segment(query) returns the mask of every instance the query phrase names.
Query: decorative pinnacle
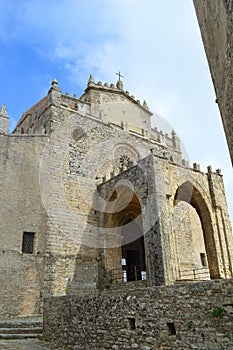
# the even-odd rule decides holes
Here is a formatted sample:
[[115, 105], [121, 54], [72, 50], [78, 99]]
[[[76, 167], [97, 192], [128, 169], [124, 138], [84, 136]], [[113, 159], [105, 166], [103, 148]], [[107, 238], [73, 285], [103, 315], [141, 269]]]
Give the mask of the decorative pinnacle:
[[178, 136], [177, 135], [174, 129], [172, 131], [172, 136], [174, 137]]
[[149, 109], [148, 105], [146, 101], [147, 100], [144, 100], [143, 105], [144, 108]]
[[56, 90], [60, 92], [61, 90], [58, 84], [58, 82], [56, 78], [54, 78], [51, 84], [52, 85], [50, 90]]
[[54, 78], [51, 85], [54, 86], [58, 86], [58, 82], [56, 78]]
[[3, 104], [0, 111], [0, 115], [3, 117], [9, 118], [8, 117], [8, 115], [7, 110], [5, 104]]
[[94, 79], [92, 75], [91, 73], [88, 81], [88, 82], [87, 86], [88, 85], [92, 83], [94, 83]]
[[116, 86], [119, 90], [123, 90], [123, 83], [120, 79], [119, 82], [118, 80]]

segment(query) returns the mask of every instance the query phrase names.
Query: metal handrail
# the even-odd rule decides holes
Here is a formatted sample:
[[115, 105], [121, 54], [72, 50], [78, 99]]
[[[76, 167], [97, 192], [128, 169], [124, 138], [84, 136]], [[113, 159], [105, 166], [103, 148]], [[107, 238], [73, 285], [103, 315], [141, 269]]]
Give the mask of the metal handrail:
[[[123, 267], [125, 268], [119, 269], [114, 269], [107, 271], [106, 272], [105, 276], [106, 280], [110, 285], [114, 284], [132, 282], [136, 282], [142, 280], [146, 280], [146, 271], [142, 270], [139, 266], [134, 266], [133, 269], [128, 266]], [[180, 280], [184, 279], [191, 280], [203, 280], [210, 279], [209, 267], [202, 267], [204, 268], [188, 269], [180, 270], [179, 273], [179, 278]]]
[[137, 266], [133, 266], [133, 270], [131, 267], [127, 266], [125, 268], [119, 269], [113, 269], [109, 271], [106, 272], [106, 277], [109, 283], [120, 282], [127, 282], [134, 281], [145, 280], [146, 278], [146, 271], [145, 271], [141, 269]]

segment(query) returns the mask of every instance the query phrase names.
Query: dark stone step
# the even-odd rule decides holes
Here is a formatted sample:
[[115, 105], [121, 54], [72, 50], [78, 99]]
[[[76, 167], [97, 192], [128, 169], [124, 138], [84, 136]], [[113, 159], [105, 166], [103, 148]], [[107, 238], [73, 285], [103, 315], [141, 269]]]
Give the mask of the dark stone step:
[[0, 328], [30, 328], [39, 327], [43, 327], [43, 321], [41, 317], [39, 318], [33, 318], [27, 317], [29, 318], [19, 318], [15, 319], [5, 320], [0, 321]]
[[3, 327], [5, 328], [0, 328], [0, 334], [31, 334], [29, 333], [37, 334], [41, 334], [43, 331], [43, 327], [26, 327], [28, 328], [22, 327], [6, 327], [8, 328]]
[[40, 334], [36, 333], [38, 334], [31, 333], [29, 334], [0, 334], [0, 339], [5, 340], [15, 340], [26, 339], [39, 338]]
[[42, 336], [43, 328], [43, 321], [42, 317], [20, 317], [15, 319], [1, 320], [0, 323], [0, 339], [3, 340], [18, 340], [23, 339], [38, 338]]

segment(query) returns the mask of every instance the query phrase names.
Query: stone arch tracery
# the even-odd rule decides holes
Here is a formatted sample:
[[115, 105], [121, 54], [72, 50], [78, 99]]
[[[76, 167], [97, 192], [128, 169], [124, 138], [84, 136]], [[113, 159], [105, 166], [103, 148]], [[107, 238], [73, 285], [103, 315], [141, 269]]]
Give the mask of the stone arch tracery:
[[126, 170], [137, 164], [137, 162], [139, 159], [139, 155], [137, 151], [130, 145], [125, 143], [120, 143], [116, 145], [114, 149], [114, 163], [115, 167], [117, 167], [123, 170]]
[[115, 176], [122, 172], [131, 168], [136, 165], [139, 159], [139, 155], [135, 148], [130, 145], [126, 143], [119, 143], [114, 146], [113, 146], [108, 155], [108, 158], [104, 159], [103, 166], [99, 168], [97, 173], [96, 176], [97, 179], [106, 178], [106, 180]]

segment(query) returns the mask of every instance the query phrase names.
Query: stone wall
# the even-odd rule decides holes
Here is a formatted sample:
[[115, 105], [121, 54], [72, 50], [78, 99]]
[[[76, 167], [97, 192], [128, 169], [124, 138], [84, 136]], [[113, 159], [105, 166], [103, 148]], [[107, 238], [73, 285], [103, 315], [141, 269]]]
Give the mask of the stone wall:
[[117, 350], [128, 349], [135, 349], [150, 350], [154, 349], [167, 350], [214, 349], [228, 350], [233, 347], [233, 280], [217, 280], [196, 283], [148, 288], [137, 288], [133, 291], [127, 291], [103, 293], [93, 297], [66, 297], [52, 298], [45, 300], [44, 311], [44, 339], [60, 345], [65, 345], [71, 349], [88, 350], [101, 349], [113, 349]]
[[183, 201], [181, 201], [175, 206], [174, 211], [175, 216], [178, 221], [175, 227], [175, 237], [177, 252], [177, 257], [179, 269], [179, 279], [183, 279], [188, 280], [197, 279], [201, 280], [205, 279], [209, 279], [209, 271], [206, 250], [204, 240], [203, 232], [201, 222], [196, 210], [189, 204]]
[[232, 97], [233, 85], [232, 73], [233, 61], [232, 50], [233, 52], [233, 18], [232, 16], [233, 4], [231, 0], [194, 0], [194, 3], [199, 24], [203, 42], [209, 65], [217, 97], [216, 101], [218, 104], [222, 118], [229, 149], [232, 161], [233, 163], [233, 125], [232, 121], [233, 107]]
[[[28, 315], [40, 313], [43, 297], [44, 261], [44, 257], [46, 241], [46, 229], [47, 215], [42, 204], [40, 193], [39, 184], [40, 159], [43, 152], [44, 145], [47, 141], [47, 137], [41, 137], [24, 135], [20, 136], [13, 135], [9, 136], [1, 136], [0, 141], [0, 219], [0, 232], [1, 236], [0, 245], [0, 267], [1, 271], [0, 278], [0, 317], [9, 317], [17, 315]], [[23, 253], [22, 251], [23, 232], [31, 232], [35, 234], [33, 254]]]

